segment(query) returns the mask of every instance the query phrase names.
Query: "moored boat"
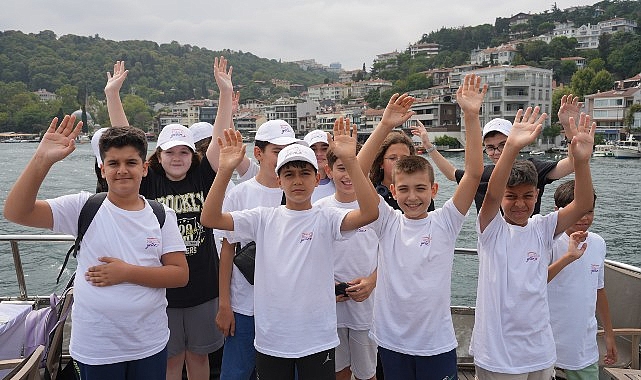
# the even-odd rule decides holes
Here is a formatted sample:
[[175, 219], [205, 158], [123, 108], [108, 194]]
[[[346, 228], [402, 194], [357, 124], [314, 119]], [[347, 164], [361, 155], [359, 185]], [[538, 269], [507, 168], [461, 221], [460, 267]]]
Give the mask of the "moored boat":
[[614, 157], [613, 149], [613, 145], [609, 144], [601, 144], [599, 145], [595, 145], [592, 157]]
[[633, 135], [629, 134], [628, 138], [626, 140], [618, 141], [613, 149], [613, 154], [615, 158], [622, 159], [637, 159], [641, 158], [641, 141], [635, 140]]

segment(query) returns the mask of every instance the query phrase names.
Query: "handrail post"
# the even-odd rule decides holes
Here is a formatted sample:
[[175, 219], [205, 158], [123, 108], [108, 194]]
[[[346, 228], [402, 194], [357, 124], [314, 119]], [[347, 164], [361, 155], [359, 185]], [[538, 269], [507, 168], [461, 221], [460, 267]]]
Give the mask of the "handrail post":
[[23, 300], [27, 300], [27, 294], [26, 283], [25, 279], [19, 251], [18, 242], [14, 240], [10, 241], [13, 257], [14, 265], [16, 273], [19, 289], [20, 294], [18, 299]]

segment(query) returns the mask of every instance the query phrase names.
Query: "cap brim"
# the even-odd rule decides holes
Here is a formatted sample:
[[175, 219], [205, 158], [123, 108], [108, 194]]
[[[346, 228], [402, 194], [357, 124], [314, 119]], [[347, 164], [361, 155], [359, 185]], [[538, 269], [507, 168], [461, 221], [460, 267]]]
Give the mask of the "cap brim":
[[195, 151], [195, 147], [194, 145], [190, 145], [182, 141], [170, 141], [158, 146], [163, 150], [167, 150], [176, 146], [181, 146], [181, 145], [189, 147], [194, 153]]
[[290, 137], [279, 137], [274, 139], [268, 140], [268, 144], [269, 143], [276, 145], [284, 145], [282, 146], [289, 145], [295, 143], [301, 144], [307, 146], [309, 145], [305, 142], [306, 141]]

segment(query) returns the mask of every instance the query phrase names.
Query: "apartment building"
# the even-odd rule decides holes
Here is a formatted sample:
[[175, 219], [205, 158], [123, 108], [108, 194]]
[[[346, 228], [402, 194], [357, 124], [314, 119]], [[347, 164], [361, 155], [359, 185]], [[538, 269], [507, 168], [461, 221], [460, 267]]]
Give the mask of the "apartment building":
[[50, 101], [55, 100], [57, 99], [57, 95], [54, 93], [50, 92], [45, 89], [39, 89], [33, 93], [39, 97], [40, 102], [46, 102]]
[[339, 101], [347, 97], [348, 97], [349, 90], [348, 86], [342, 83], [330, 83], [328, 84], [322, 84], [310, 86], [308, 87], [307, 96], [308, 100], [313, 101], [331, 100], [335, 101]]
[[[482, 126], [493, 118], [504, 118], [513, 122], [518, 109], [539, 106], [542, 112], [550, 113], [552, 109], [552, 70], [544, 69], [522, 65], [520, 66], [501, 66], [482, 68], [472, 71], [481, 77], [481, 83], [488, 83], [488, 90], [483, 103], [480, 117]], [[544, 127], [550, 125], [550, 117], [545, 122]]]
[[429, 56], [427, 57], [438, 55], [439, 51], [440, 45], [436, 43], [418, 42], [409, 46], [410, 54], [413, 59], [416, 56]]
[[636, 21], [622, 18], [614, 18], [600, 22], [595, 25], [591, 24], [583, 25], [577, 27], [572, 23], [561, 23], [555, 22], [555, 29], [550, 33], [538, 37], [536, 38], [549, 43], [553, 38], [563, 36], [570, 38], [576, 38], [578, 44], [577, 49], [596, 49], [599, 45], [599, 39], [602, 34], [610, 33], [615, 33], [620, 31], [627, 32], [634, 32], [637, 27]]
[[497, 47], [493, 47], [484, 49], [473, 49], [470, 56], [470, 63], [474, 65], [486, 65], [490, 64], [494, 65], [499, 64], [501, 65], [506, 64], [511, 64], [517, 53], [517, 47], [513, 44], [504, 44]]
[[[585, 96], [585, 109], [587, 114], [591, 115], [593, 121], [597, 123], [597, 128], [596, 133], [603, 134], [606, 140], [618, 140], [622, 128], [626, 127], [624, 121], [630, 107], [634, 104], [641, 104], [641, 88], [637, 87], [633, 87], [621, 90], [614, 90], [588, 95]], [[641, 127], [641, 120], [637, 117], [633, 124], [633, 128]]]
[[375, 79], [373, 80], [362, 81], [356, 82], [346, 83], [347, 87], [347, 96], [353, 98], [363, 98], [372, 90], [384, 91], [384, 90], [392, 88], [393, 85], [392, 82], [380, 79]]

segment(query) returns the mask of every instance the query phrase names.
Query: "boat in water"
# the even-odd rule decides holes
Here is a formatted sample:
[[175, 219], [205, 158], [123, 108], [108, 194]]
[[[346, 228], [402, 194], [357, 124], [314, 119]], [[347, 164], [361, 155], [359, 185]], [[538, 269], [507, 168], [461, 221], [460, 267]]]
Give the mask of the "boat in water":
[[632, 134], [629, 134], [627, 140], [618, 141], [614, 147], [612, 151], [615, 158], [622, 159], [641, 159], [641, 141], [636, 140]]
[[614, 157], [613, 148], [614, 146], [611, 144], [598, 144], [600, 145], [595, 145], [592, 157]]
[[[639, 368], [639, 341], [641, 337], [641, 303], [638, 298], [641, 293], [641, 268], [611, 260], [606, 260], [605, 267], [605, 281], [613, 325], [615, 329], [619, 359], [615, 366], [629, 368]], [[0, 309], [3, 303], [10, 304], [17, 302], [27, 302], [35, 308], [47, 307], [48, 296], [36, 295], [29, 294], [23, 270], [20, 248], [20, 243], [35, 242], [42, 245], [65, 244], [72, 244], [74, 237], [67, 235], [43, 235], [0, 235], [0, 254], [8, 255], [7, 251], [11, 251], [19, 291], [18, 295], [10, 296], [4, 295], [0, 297]], [[451, 306], [451, 312], [457, 340], [459, 345], [457, 350], [459, 373], [459, 379], [474, 379], [474, 370], [473, 357], [469, 355], [469, 347], [473, 329], [475, 308], [468, 306]], [[63, 364], [70, 359], [68, 348], [70, 326], [64, 327], [63, 354]], [[457, 255], [476, 256], [476, 249], [470, 248], [458, 248], [454, 251]], [[603, 353], [605, 349], [603, 339], [599, 338], [599, 350]], [[4, 336], [0, 333], [0, 347], [6, 346], [3, 340]], [[2, 326], [2, 320], [0, 320], [0, 332]], [[66, 324], [70, 323], [69, 317]]]

